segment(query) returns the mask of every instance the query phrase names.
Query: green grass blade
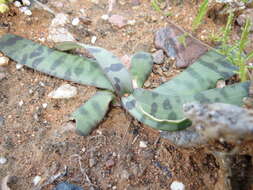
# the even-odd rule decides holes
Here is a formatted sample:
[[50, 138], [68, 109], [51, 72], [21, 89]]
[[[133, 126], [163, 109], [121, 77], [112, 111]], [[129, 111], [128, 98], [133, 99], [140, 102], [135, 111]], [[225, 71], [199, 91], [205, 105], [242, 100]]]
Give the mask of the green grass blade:
[[79, 108], [72, 114], [72, 118], [76, 121], [76, 126], [77, 126], [76, 130], [79, 135], [85, 136], [89, 134], [92, 130], [95, 127], [102, 121], [107, 112], [110, 103], [114, 97], [113, 93], [106, 91], [99, 91], [90, 99]]
[[112, 86], [97, 63], [94, 61], [80, 56], [74, 55], [69, 54], [52, 49], [34, 42], [15, 35], [9, 34], [5, 34], [0, 40], [0, 50], [7, 56], [19, 63], [36, 70], [47, 74], [53, 76], [78, 83], [82, 84], [95, 86], [104, 89], [113, 90]]
[[208, 10], [208, 5], [209, 1], [208, 0], [204, 0], [202, 4], [200, 6], [198, 14], [195, 18], [193, 22], [193, 30], [196, 30], [199, 26], [204, 18]]

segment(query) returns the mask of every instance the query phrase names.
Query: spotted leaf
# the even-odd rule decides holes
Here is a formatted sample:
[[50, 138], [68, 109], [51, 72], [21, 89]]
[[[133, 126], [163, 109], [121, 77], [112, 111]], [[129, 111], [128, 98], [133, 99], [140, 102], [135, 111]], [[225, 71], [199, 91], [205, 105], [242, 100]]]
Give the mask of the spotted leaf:
[[84, 48], [92, 54], [103, 71], [104, 73], [110, 81], [116, 92], [121, 96], [127, 93], [131, 93], [133, 90], [130, 73], [128, 71], [117, 57], [110, 52], [102, 48], [74, 42], [64, 42], [57, 45], [58, 49], [65, 50], [71, 49], [79, 47], [83, 47]]
[[0, 49], [4, 54], [12, 59], [17, 62], [33, 69], [40, 71], [49, 75], [68, 80], [82, 84], [95, 86], [104, 89], [113, 90], [112, 86], [97, 63], [90, 59], [76, 55], [73, 55], [58, 51], [39, 44], [15, 35], [9, 34], [5, 34], [0, 40]]
[[79, 108], [72, 114], [72, 118], [76, 121], [76, 124], [77, 128], [76, 129], [77, 133], [83, 136], [88, 135], [94, 127], [96, 127], [103, 119], [109, 107], [110, 102], [111, 102], [114, 97], [114, 96], [111, 92], [107, 91], [99, 91], [90, 99]]
[[139, 53], [134, 54], [131, 60], [131, 64], [130, 71], [132, 77], [133, 85], [134, 87], [138, 87], [138, 88], [142, 87], [145, 82], [149, 76], [152, 71], [153, 61], [151, 54], [143, 52], [139, 52]]
[[218, 102], [242, 106], [244, 97], [248, 97], [249, 86], [249, 82], [245, 82], [223, 87], [225, 88], [219, 88], [213, 89], [190, 95], [181, 93], [181, 96], [173, 95], [174, 94], [169, 95], [143, 89], [135, 89], [133, 95], [126, 97], [122, 98], [123, 104], [126, 109], [137, 119], [142, 122], [154, 128], [161, 130], [171, 131], [180, 130], [185, 128], [191, 125], [191, 123], [188, 119], [184, 117], [183, 112], [183, 104], [191, 102], [208, 103], [213, 103]]
[[193, 64], [177, 76], [153, 90], [160, 93], [181, 95], [179, 94], [184, 93], [192, 94], [216, 87], [216, 82], [221, 79], [227, 80], [234, 75], [238, 68], [230, 63], [226, 58], [226, 57], [220, 54], [213, 50], [211, 50], [202, 56]]

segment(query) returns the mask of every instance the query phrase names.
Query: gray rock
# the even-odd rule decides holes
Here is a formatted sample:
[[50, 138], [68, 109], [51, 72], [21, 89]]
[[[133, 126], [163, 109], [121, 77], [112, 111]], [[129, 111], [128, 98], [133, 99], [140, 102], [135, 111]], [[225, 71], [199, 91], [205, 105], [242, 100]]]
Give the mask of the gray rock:
[[4, 124], [4, 117], [0, 116], [0, 126], [1, 128]]
[[[247, 9], [239, 16], [238, 16], [237, 20], [236, 20], [239, 25], [243, 27], [245, 24], [247, 19], [248, 19], [252, 22], [250, 23], [253, 23], [253, 9]], [[251, 24], [250, 32], [251, 31], [252, 33], [253, 29], [253, 24]]]
[[186, 117], [190, 119], [195, 127], [197, 132], [206, 140], [217, 140], [224, 141], [230, 143], [239, 143], [243, 141], [248, 141], [253, 139], [253, 111], [242, 108], [237, 106], [226, 104], [221, 103], [207, 104], [189, 103], [184, 105], [183, 110]]
[[50, 41], [52, 41], [56, 43], [60, 42], [71, 41], [75, 41], [75, 39], [71, 33], [65, 28], [63, 27], [50, 27], [49, 30], [49, 34], [47, 39]]
[[97, 162], [96, 159], [92, 158], [90, 159], [89, 160], [89, 167], [91, 167], [95, 166]]
[[121, 28], [125, 26], [126, 24], [127, 26], [127, 21], [126, 20], [123, 16], [119, 15], [113, 15], [109, 17], [109, 22], [114, 25], [118, 27], [119, 28]]
[[66, 29], [65, 25], [70, 22], [69, 19], [68, 15], [61, 13], [57, 14], [56, 14], [54, 19], [52, 21], [50, 26], [48, 30], [49, 32], [47, 39], [56, 43], [58, 42], [71, 41], [75, 41], [75, 39], [71, 33]]
[[67, 182], [63, 182], [59, 184], [53, 189], [56, 190], [82, 190], [84, 189], [80, 187], [69, 183]]
[[0, 73], [0, 81], [6, 78], [6, 77], [5, 73], [1, 72]]
[[126, 179], [124, 180], [129, 179], [130, 175], [128, 171], [127, 170], [123, 170], [120, 175], [121, 177], [121, 179]]
[[162, 64], [164, 61], [164, 55], [163, 50], [160, 50], [156, 51], [156, 52], [152, 54], [154, 63], [158, 64]]

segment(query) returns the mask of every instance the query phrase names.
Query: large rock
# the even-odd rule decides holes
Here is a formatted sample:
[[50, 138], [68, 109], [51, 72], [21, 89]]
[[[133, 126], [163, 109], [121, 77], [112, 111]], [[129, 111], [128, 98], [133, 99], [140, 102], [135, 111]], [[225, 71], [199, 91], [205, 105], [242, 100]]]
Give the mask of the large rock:
[[166, 54], [168, 56], [176, 59], [176, 66], [179, 68], [183, 68], [188, 66], [198, 59], [198, 58], [208, 50], [206, 46], [203, 45], [196, 40], [188, 36], [185, 37], [185, 44], [179, 42], [181, 41], [178, 39], [184, 35], [184, 33], [180, 31], [180, 30], [173, 26], [167, 26], [169, 27], [162, 28], [155, 32], [155, 45], [157, 49], [162, 49]]

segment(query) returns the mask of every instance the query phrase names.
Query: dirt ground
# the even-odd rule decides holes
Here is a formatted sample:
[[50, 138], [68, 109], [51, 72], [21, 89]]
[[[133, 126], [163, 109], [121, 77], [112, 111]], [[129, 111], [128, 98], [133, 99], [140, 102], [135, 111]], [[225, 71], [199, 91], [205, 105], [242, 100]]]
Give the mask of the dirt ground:
[[[17, 183], [12, 186], [13, 189], [20, 190], [35, 189], [32, 182], [35, 176], [42, 176], [41, 184], [45, 182], [48, 178], [60, 172], [67, 166], [67, 174], [41, 189], [50, 190], [58, 183], [62, 181], [67, 181], [87, 189], [107, 189], [130, 190], [139, 189], [148, 190], [169, 189], [172, 181], [181, 181], [189, 189], [207, 190], [218, 189], [219, 177], [219, 165], [214, 156], [203, 149], [186, 149], [176, 147], [166, 140], [159, 137], [159, 132], [142, 125], [136, 121], [120, 107], [113, 106], [103, 122], [87, 137], [78, 136], [73, 129], [73, 124], [68, 121], [69, 115], [80, 105], [88, 99], [96, 92], [96, 88], [70, 83], [78, 88], [78, 94], [75, 98], [63, 100], [50, 99], [47, 95], [54, 89], [67, 82], [62, 80], [51, 77], [24, 67], [17, 71], [14, 61], [6, 67], [0, 68], [7, 76], [0, 84], [0, 114], [4, 119], [4, 124], [0, 129], [0, 155], [7, 158], [7, 163], [0, 166], [0, 178], [10, 174], [18, 177]], [[73, 29], [72, 33], [82, 42], [89, 43], [92, 35], [96, 35], [97, 39], [95, 45], [103, 47], [120, 56], [133, 53], [139, 50], [154, 51], [153, 38], [154, 32], [159, 28], [167, 25], [167, 21], [171, 20], [187, 30], [191, 29], [191, 22], [196, 14], [198, 5], [193, 2], [186, 2], [180, 5], [173, 3], [169, 5], [171, 16], [167, 17], [152, 9], [149, 1], [140, 1], [140, 6], [133, 6], [131, 1], [121, 0], [113, 10], [113, 13], [120, 14], [130, 20], [137, 20], [134, 25], [126, 26], [120, 29], [101, 20], [101, 16], [107, 12], [108, 4], [107, 0], [99, 0], [99, 3], [86, 0], [70, 2], [61, 0], [55, 2], [63, 2], [63, 8], [54, 8], [55, 11], [68, 13], [71, 17], [75, 17], [81, 8], [85, 10], [85, 14], [90, 17], [92, 23], [86, 28], [92, 34], [88, 35], [83, 31]], [[48, 34], [48, 27], [53, 17], [45, 11], [36, 9], [30, 18], [19, 12], [15, 7], [10, 13], [0, 18], [0, 22], [9, 25], [9, 27], [0, 27], [0, 35], [8, 32], [17, 34], [40, 43], [51, 46], [52, 43], [39, 41]], [[208, 34], [217, 31], [221, 26], [207, 20], [198, 33], [198, 37], [208, 41]], [[158, 83], [175, 75], [178, 71], [174, 69], [170, 69], [171, 74], [162, 76], [153, 73], [150, 80]], [[140, 141], [147, 141], [147, 147], [142, 149], [139, 145]], [[44, 103], [48, 104], [47, 108], [42, 108]], [[19, 106], [22, 100], [23, 105]]]

